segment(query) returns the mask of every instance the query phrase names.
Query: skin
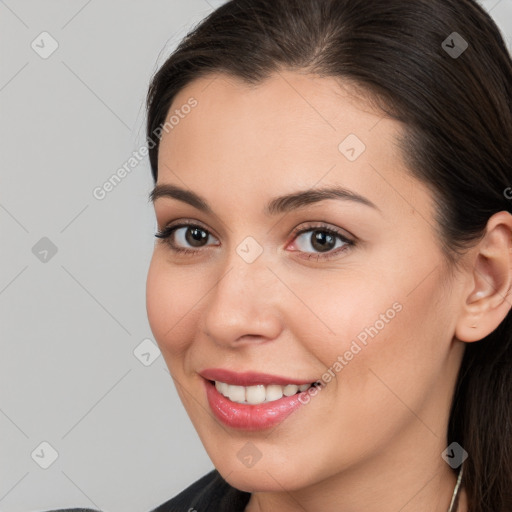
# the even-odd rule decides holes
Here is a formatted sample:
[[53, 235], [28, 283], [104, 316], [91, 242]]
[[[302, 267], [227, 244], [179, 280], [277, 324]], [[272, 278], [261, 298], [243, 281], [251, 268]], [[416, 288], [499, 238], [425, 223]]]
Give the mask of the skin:
[[[447, 446], [446, 434], [451, 400], [465, 345], [481, 339], [496, 328], [510, 310], [512, 217], [504, 211], [490, 217], [485, 237], [465, 254], [458, 270], [449, 269], [436, 234], [431, 192], [409, 174], [396, 141], [405, 127], [379, 113], [350, 84], [297, 71], [281, 71], [255, 87], [221, 74], [206, 76], [187, 85], [172, 102], [171, 111], [195, 97], [199, 105], [160, 140], [158, 184], [174, 184], [202, 195], [214, 211], [209, 215], [175, 198], [159, 197], [154, 205], [159, 230], [174, 221], [186, 219], [196, 222], [211, 235], [202, 246], [188, 244], [181, 228], [175, 242], [181, 247], [197, 250], [195, 254], [176, 255], [165, 241], [157, 240], [147, 279], [147, 309], [149, 321], [184, 406], [214, 466], [233, 487], [253, 493], [246, 511], [419, 512], [447, 512], [457, 475], [440, 456]], [[396, 302], [403, 307], [311, 401], [274, 428], [257, 432], [236, 431], [220, 423], [211, 413], [199, 372], [207, 367], [221, 367], [240, 372], [250, 370], [316, 381], [345, 353], [361, 331], [375, 323]], [[369, 199], [379, 208], [333, 198], [273, 217], [263, 212], [265, 204], [276, 196], [327, 185], [340, 185]], [[310, 242], [318, 224], [338, 229], [357, 244], [327, 260], [316, 259], [326, 254]], [[352, 163], [337, 148], [348, 134], [356, 134], [367, 149]], [[249, 235], [263, 248], [263, 253], [250, 265], [239, 256], [235, 248]], [[236, 455], [250, 441], [262, 452], [261, 460], [248, 469]], [[311, 230], [294, 238], [293, 229], [315, 223]], [[462, 491], [458, 511], [467, 512], [466, 493]], [[337, 241], [328, 252], [334, 253], [344, 242]]]

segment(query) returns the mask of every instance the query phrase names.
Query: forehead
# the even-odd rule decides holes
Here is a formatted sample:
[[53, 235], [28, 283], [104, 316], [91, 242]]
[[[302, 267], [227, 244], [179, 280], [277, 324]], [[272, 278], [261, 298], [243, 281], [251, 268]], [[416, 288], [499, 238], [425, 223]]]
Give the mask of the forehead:
[[[332, 77], [319, 77], [314, 75], [288, 71], [281, 71], [257, 84], [248, 84], [239, 79], [222, 74], [209, 75], [194, 81], [179, 92], [172, 103], [168, 116], [184, 107], [191, 98], [197, 100], [197, 105], [191, 115], [180, 120], [180, 124], [173, 127], [171, 139], [177, 144], [182, 142], [180, 134], [189, 139], [193, 137], [196, 144], [229, 138], [234, 144], [242, 144], [247, 150], [260, 147], [270, 149], [293, 147], [294, 152], [298, 151], [296, 141], [311, 142], [305, 145], [304, 150], [310, 150], [309, 146], [321, 144], [321, 150], [337, 150], [340, 139], [350, 132], [358, 132], [362, 139], [383, 116], [361, 97], [361, 93], [353, 86]], [[396, 123], [388, 123], [389, 132], [396, 131]]]
[[[210, 75], [197, 79], [181, 90], [174, 99], [167, 117], [175, 115], [172, 129], [163, 133], [159, 150], [159, 182], [183, 183], [206, 190], [228, 189], [247, 196], [271, 196], [297, 188], [336, 184], [351, 188], [383, 208], [392, 206], [411, 212], [411, 206], [429, 200], [429, 193], [406, 169], [397, 141], [404, 128], [399, 122], [383, 116], [355, 86], [331, 77], [321, 77], [290, 71], [282, 71], [255, 86], [223, 74]], [[183, 107], [192, 101], [198, 102], [193, 109]]]

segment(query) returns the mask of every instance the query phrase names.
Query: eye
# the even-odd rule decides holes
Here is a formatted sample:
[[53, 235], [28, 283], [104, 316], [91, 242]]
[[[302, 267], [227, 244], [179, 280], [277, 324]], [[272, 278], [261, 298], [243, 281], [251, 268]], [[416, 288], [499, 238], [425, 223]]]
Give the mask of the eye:
[[355, 245], [355, 242], [349, 239], [335, 228], [322, 225], [314, 225], [296, 231], [293, 245], [297, 247], [298, 252], [306, 253], [308, 256], [299, 256], [308, 259], [314, 258], [319, 259], [327, 259], [335, 256]]
[[208, 238], [212, 236], [209, 231], [200, 226], [195, 224], [182, 222], [182, 223], [168, 226], [157, 232], [155, 236], [162, 239], [175, 253], [195, 253], [207, 244]]

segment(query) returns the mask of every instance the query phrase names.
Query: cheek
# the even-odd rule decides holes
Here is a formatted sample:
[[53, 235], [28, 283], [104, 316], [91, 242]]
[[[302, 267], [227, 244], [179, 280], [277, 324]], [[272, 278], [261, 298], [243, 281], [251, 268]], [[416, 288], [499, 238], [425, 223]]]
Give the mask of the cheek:
[[165, 258], [155, 251], [149, 268], [146, 286], [146, 304], [148, 320], [154, 336], [165, 359], [169, 355], [176, 357], [182, 354], [189, 346], [191, 342], [191, 330], [197, 321], [194, 307], [201, 295], [201, 291], [197, 289], [202, 281], [193, 275], [193, 271], [171, 266], [165, 262]]
[[[382, 294], [379, 299], [375, 298], [366, 309], [362, 302], [359, 309], [353, 309], [355, 321], [348, 324], [347, 336], [340, 336], [339, 353], [344, 360], [339, 367], [340, 390], [346, 402], [370, 421], [373, 414], [379, 410], [388, 418], [390, 425], [401, 418], [407, 417], [407, 409], [403, 407], [402, 401], [415, 410], [419, 410], [442, 373], [444, 363], [449, 347], [449, 313], [444, 309], [447, 299], [444, 295], [440, 274], [433, 274], [411, 293], [411, 287], [407, 283], [404, 287], [397, 280], [392, 294]], [[396, 416], [386, 415], [386, 410], [396, 411]]]
[[307, 302], [310, 306], [311, 312], [301, 310], [296, 312], [297, 317], [296, 325], [300, 325], [308, 318], [312, 336], [316, 331], [316, 338], [322, 341], [322, 346], [329, 346], [334, 357], [341, 354], [350, 349], [355, 341], [362, 347], [369, 345], [369, 340], [379, 337], [388, 330], [392, 324], [398, 322], [402, 309], [400, 297], [395, 288], [386, 287], [376, 283], [383, 282], [366, 275], [362, 277], [343, 277], [337, 282], [331, 279], [323, 287], [318, 279], [307, 295]]
[[[445, 295], [442, 284], [444, 277], [437, 271], [431, 272], [435, 265], [430, 262], [418, 262], [419, 268], [408, 266], [404, 262], [394, 266], [393, 271], [375, 267], [369, 272], [354, 272], [340, 280], [339, 285], [332, 279], [327, 287], [318, 281], [307, 296], [316, 316], [308, 312], [307, 332], [295, 333], [297, 339], [315, 340], [315, 345], [310, 347], [325, 366], [331, 377], [335, 374], [355, 396], [360, 396], [363, 388], [382, 386], [375, 374], [386, 378], [386, 382], [394, 383], [399, 390], [412, 381], [429, 381], [438, 373], [447, 349], [446, 339], [450, 337], [448, 299]], [[298, 312], [295, 325], [305, 325], [304, 314], [301, 321]]]

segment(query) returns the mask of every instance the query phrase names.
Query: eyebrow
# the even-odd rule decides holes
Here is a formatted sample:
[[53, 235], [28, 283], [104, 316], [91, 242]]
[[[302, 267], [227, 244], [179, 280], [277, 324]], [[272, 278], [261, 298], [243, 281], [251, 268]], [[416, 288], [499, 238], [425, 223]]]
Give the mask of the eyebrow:
[[[330, 187], [311, 189], [295, 192], [274, 198], [266, 206], [264, 212], [269, 215], [275, 215], [302, 208], [321, 201], [332, 199], [339, 199], [359, 203], [380, 211], [378, 207], [368, 199], [358, 194], [340, 186], [330, 186]], [[174, 185], [164, 184], [160, 184], [155, 186], [149, 195], [149, 200], [153, 202], [162, 197], [172, 198], [186, 203], [205, 213], [213, 214], [213, 211], [204, 198], [192, 191], [184, 189]]]

